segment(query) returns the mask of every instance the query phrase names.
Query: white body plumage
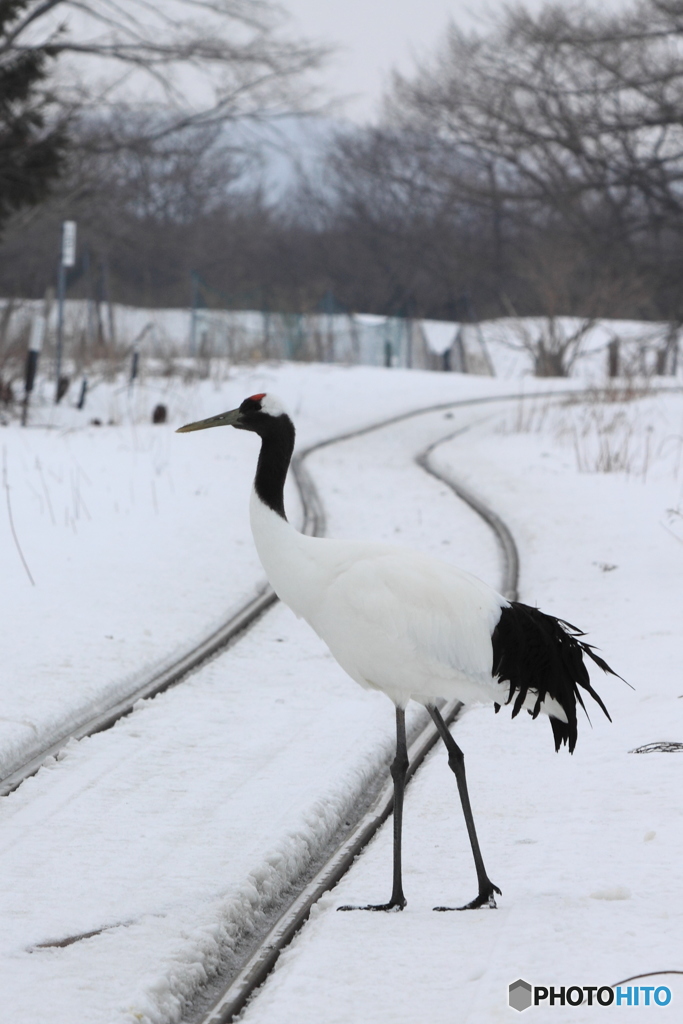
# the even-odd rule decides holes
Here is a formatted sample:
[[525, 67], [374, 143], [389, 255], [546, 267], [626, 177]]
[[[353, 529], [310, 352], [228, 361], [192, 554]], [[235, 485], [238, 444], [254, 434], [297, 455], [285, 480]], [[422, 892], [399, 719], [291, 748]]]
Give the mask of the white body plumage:
[[[311, 626], [328, 647], [342, 668], [361, 686], [382, 690], [401, 708], [411, 699], [428, 705], [438, 698], [461, 700], [465, 704], [506, 703], [510, 685], [492, 678], [493, 651], [491, 637], [507, 600], [475, 576], [417, 551], [382, 544], [315, 538], [301, 534], [264, 503], [253, 488], [250, 501], [250, 521], [257, 552], [269, 580], [278, 597]], [[557, 702], [547, 697], [540, 709], [566, 722], [564, 711]], [[536, 698], [530, 693], [524, 705], [532, 708]]]

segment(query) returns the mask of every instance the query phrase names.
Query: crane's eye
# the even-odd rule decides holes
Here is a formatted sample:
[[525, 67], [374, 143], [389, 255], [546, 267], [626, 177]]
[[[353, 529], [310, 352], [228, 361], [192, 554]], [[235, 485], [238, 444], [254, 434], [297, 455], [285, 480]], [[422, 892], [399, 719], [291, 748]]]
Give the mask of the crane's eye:
[[261, 399], [265, 397], [265, 394], [261, 395], [257, 395], [251, 396], [243, 401], [240, 406], [240, 412], [243, 414], [252, 414], [261, 412]]

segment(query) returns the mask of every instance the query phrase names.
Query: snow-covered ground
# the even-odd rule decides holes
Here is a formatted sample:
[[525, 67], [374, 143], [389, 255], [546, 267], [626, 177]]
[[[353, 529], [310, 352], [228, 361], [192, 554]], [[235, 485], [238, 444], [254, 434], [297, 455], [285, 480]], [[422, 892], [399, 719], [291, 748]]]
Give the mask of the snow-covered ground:
[[[490, 709], [473, 710], [455, 726], [458, 741], [465, 751], [471, 792], [488, 872], [503, 890], [497, 913], [432, 914], [434, 904], [461, 905], [476, 893], [476, 882], [453, 779], [439, 747], [411, 786], [405, 810], [405, 871], [408, 908], [400, 915], [336, 914], [340, 904], [386, 900], [390, 891], [391, 829], [386, 827], [334, 892], [327, 894], [243, 1017], [245, 1024], [340, 1024], [349, 1020], [435, 1023], [509, 1021], [515, 1012], [507, 1006], [507, 986], [521, 977], [534, 986], [603, 986], [649, 971], [683, 970], [683, 883], [680, 854], [683, 837], [682, 753], [630, 754], [634, 747], [661, 740], [683, 741], [683, 678], [681, 674], [683, 531], [680, 527], [683, 479], [679, 471], [683, 429], [683, 399], [671, 396], [601, 410], [618, 431], [622, 416], [633, 426], [631, 473], [579, 473], [576, 465], [601, 449], [594, 435], [581, 434], [596, 410], [589, 404], [552, 411], [538, 404], [494, 419], [437, 450], [436, 463], [448, 468], [504, 515], [520, 545], [522, 566], [521, 597], [584, 627], [635, 690], [609, 677], [595, 681], [614, 718], [612, 725], [591, 707], [592, 729], [585, 721], [575, 756], [555, 755], [546, 723], [493, 715]], [[674, 995], [668, 1007], [642, 1005], [628, 1012], [638, 1018], [680, 1020], [683, 982], [676, 974], [642, 979], [631, 984], [668, 986]], [[551, 1007], [528, 1011], [531, 1020], [578, 1022], [602, 1019], [604, 1007]], [[653, 455], [645, 469], [642, 457], [649, 436]], [[574, 428], [584, 444], [577, 457]]]
[[[435, 454], [507, 519], [522, 549], [522, 598], [579, 624], [637, 690], [612, 679], [595, 680], [614, 717], [612, 726], [594, 713], [573, 758], [554, 754], [548, 725], [474, 710], [458, 725], [489, 873], [504, 891], [498, 913], [432, 915], [432, 904], [470, 899], [475, 882], [452, 779], [439, 750], [411, 786], [406, 815], [406, 911], [401, 915], [336, 915], [333, 907], [353, 899], [386, 898], [390, 873], [390, 836], [384, 831], [295, 942], [244, 1018], [266, 1024], [300, 1021], [488, 1021], [508, 1017], [507, 985], [521, 975], [534, 984], [608, 984], [642, 971], [681, 967], [681, 810], [678, 754], [628, 754], [631, 747], [657, 739], [683, 740], [680, 664], [683, 481], [680, 475], [683, 399], [672, 395], [635, 402], [566, 406], [554, 413], [540, 401], [429, 415], [320, 452], [309, 463], [327, 508], [331, 534], [391, 539], [440, 554], [498, 584], [496, 545], [482, 524], [443, 487], [414, 467], [411, 456], [440, 435], [471, 426]], [[355, 688], [301, 624], [279, 607], [230, 652], [105, 734], [83, 741], [0, 804], [0, 981], [4, 1015], [17, 1024], [178, 1020], [184, 1003], [228, 951], [241, 919], [256, 920], [333, 830], [390, 747], [393, 718], [387, 699]], [[166, 401], [172, 426], [236, 405], [249, 392], [275, 390], [293, 411], [302, 445], [413, 407], [510, 390], [510, 382], [453, 375], [308, 365], [274, 365], [236, 371], [223, 383], [149, 383], [132, 394], [102, 384], [86, 412], [45, 406], [35, 418], [45, 428], [5, 428], [1, 436], [16, 532], [36, 585], [32, 586], [1, 516], [3, 649], [1, 758], [9, 766], [53, 729], [126, 688], [134, 674], [203, 633], [256, 587], [261, 577], [249, 536], [245, 506], [255, 457], [254, 439], [231, 431], [176, 437], [167, 426], [148, 426], [152, 405]], [[672, 1007], [630, 1012], [672, 1017], [683, 990], [673, 976], [661, 980], [675, 992]], [[589, 470], [610, 455], [624, 468], [608, 475]], [[554, 1008], [552, 1019], [582, 1021], [587, 1011]]]

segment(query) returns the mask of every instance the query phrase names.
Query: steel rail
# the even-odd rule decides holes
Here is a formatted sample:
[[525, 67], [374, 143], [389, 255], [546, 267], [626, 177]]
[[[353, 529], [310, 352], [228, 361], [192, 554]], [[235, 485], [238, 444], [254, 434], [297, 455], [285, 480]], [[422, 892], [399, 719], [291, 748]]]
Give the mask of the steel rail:
[[[374, 836], [393, 810], [393, 783], [387, 783], [374, 805], [353, 828], [341, 844], [337, 846], [322, 868], [290, 904], [238, 974], [232, 980], [208, 1013], [200, 1018], [201, 1024], [230, 1024], [244, 1007], [254, 991], [264, 982], [276, 963], [281, 953], [308, 919], [312, 907], [326, 891], [334, 888], [351, 866], [354, 860]], [[407, 784], [440, 737], [431, 721], [408, 747], [409, 766], [406, 778]], [[458, 700], [451, 702], [441, 709], [444, 720], [450, 727], [463, 706]]]
[[415, 458], [415, 462], [426, 472], [445, 484], [462, 500], [467, 504], [490, 526], [497, 540], [502, 560], [502, 569], [500, 593], [510, 601], [518, 600], [520, 564], [519, 553], [511, 531], [502, 519], [476, 495], [449, 473], [437, 470], [430, 461], [430, 456], [435, 449], [464, 432], [460, 430], [452, 433], [430, 445]]
[[[336, 886], [355, 860], [393, 811], [393, 783], [388, 781], [372, 806], [351, 829], [320, 869], [292, 901], [260, 943], [236, 976], [230, 981], [208, 1012], [194, 1020], [196, 1024], [231, 1024], [242, 1010], [255, 990], [264, 982], [275, 965], [281, 953], [308, 919], [313, 906], [323, 894]], [[513, 536], [504, 521], [478, 497], [466, 488], [450, 474], [439, 470], [430, 463], [430, 456], [435, 449], [470, 428], [465, 427], [435, 441], [415, 456], [414, 461], [419, 467], [446, 485], [484, 520], [494, 533], [502, 556], [501, 591], [510, 600], [517, 599], [519, 576], [519, 555]], [[331, 443], [358, 437], [382, 426], [389, 426], [413, 416], [473, 402], [465, 401], [393, 417], [383, 424], [350, 432], [342, 437], [311, 446], [300, 454], [293, 466], [301, 494], [318, 493], [303, 462], [307, 456]], [[413, 740], [408, 749], [409, 766], [406, 782], [412, 777], [439, 739], [439, 734], [430, 720]], [[463, 706], [459, 700], [452, 700], [441, 709], [444, 719], [449, 726], [456, 720]]]
[[89, 716], [77, 725], [61, 733], [47, 746], [9, 774], [0, 781], [0, 796], [5, 796], [17, 789], [26, 779], [35, 774], [48, 759], [57, 755], [72, 739], [79, 740], [110, 728], [119, 720], [131, 713], [139, 700], [151, 698], [174, 686], [214, 655], [232, 645], [245, 631], [249, 629], [266, 610], [278, 600], [270, 586], [263, 586], [257, 595], [245, 603], [236, 614], [169, 665], [153, 671], [150, 677], [133, 691], [106, 708]]
[[[48, 759], [57, 755], [72, 740], [79, 740], [111, 728], [122, 718], [130, 714], [138, 701], [153, 698], [179, 683], [208, 660], [232, 646], [279, 599], [268, 583], [263, 583], [255, 596], [248, 600], [222, 624], [169, 664], [153, 670], [150, 676], [131, 692], [95, 714], [91, 713], [78, 724], [60, 733], [44, 748], [0, 780], [0, 797], [5, 796], [17, 789], [26, 779], [35, 774]], [[301, 460], [312, 448], [298, 456], [295, 475], [303, 510], [302, 532], [316, 536], [323, 535], [325, 528], [324, 508], [317, 491]]]

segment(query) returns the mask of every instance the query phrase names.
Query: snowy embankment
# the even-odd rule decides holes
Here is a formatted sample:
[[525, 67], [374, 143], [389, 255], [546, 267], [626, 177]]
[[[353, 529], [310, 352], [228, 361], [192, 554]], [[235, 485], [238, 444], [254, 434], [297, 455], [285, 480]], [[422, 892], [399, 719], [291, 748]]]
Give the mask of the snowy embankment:
[[[637, 688], [635, 695], [617, 680], [595, 680], [615, 717], [614, 726], [593, 714], [594, 730], [583, 727], [576, 756], [554, 755], [548, 724], [475, 710], [458, 725], [489, 873], [505, 892], [498, 913], [434, 915], [432, 904], [471, 898], [475, 882], [452, 779], [440, 750], [410, 787], [406, 818], [406, 911], [400, 915], [336, 915], [331, 908], [350, 899], [386, 898], [390, 877], [390, 829], [384, 831], [338, 890], [328, 896], [245, 1016], [269, 1024], [362, 1020], [496, 1020], [511, 1013], [505, 1003], [506, 985], [521, 974], [533, 983], [593, 984], [660, 967], [681, 946], [680, 877], [675, 851], [681, 835], [680, 802], [672, 779], [679, 755], [627, 755], [630, 746], [660, 738], [683, 739], [675, 674], [666, 676], [683, 608], [673, 584], [683, 553], [675, 534], [682, 489], [670, 440], [649, 459], [647, 477], [578, 473], [575, 453], [537, 413], [543, 434], [513, 432], [530, 418], [512, 407], [499, 431], [500, 413], [488, 407], [446, 417], [442, 413], [319, 452], [310, 462], [329, 514], [330, 534], [388, 539], [433, 551], [497, 583], [498, 565], [489, 531], [444, 488], [412, 466], [411, 454], [457, 427], [478, 423], [438, 453], [509, 521], [522, 546], [522, 597], [579, 623]], [[305, 627], [279, 607], [231, 651], [109, 732], [82, 742], [0, 804], [0, 986], [5, 1014], [16, 1024], [178, 1021], [185, 1001], [225, 956], [244, 922], [255, 923], [338, 822], [391, 741], [393, 718], [387, 698], [355, 688]], [[101, 558], [102, 584], [116, 590], [113, 622], [171, 620], [174, 644], [216, 619], [216, 601], [234, 601], [236, 577], [252, 586], [259, 574], [238, 553], [250, 545], [245, 510], [255, 451], [252, 437], [222, 430], [176, 438], [167, 428], [128, 426], [93, 429], [93, 444], [109, 430], [119, 438], [168, 436], [169, 449], [192, 451], [173, 478], [176, 498], [158, 504], [173, 550], [168, 552], [152, 501], [126, 536], [142, 533], [136, 570], [120, 574], [116, 554]], [[210, 381], [188, 392], [172, 384], [167, 399], [174, 425], [233, 406], [251, 391], [276, 390], [292, 408], [302, 444], [410, 407], [511, 388], [509, 383], [445, 375], [286, 365], [238, 373], [217, 392]], [[77, 572], [71, 575], [37, 527], [20, 538], [30, 565], [30, 543], [39, 543], [56, 608], [65, 608], [55, 648], [62, 657], [93, 622], [96, 610], [67, 587], [90, 566], [72, 550]], [[24, 713], [39, 723], [50, 679], [17, 635], [44, 581], [19, 605], [20, 562], [7, 608], [14, 665], [23, 666]], [[680, 397], [656, 401], [658, 421], [648, 434], [649, 412], [633, 430], [652, 444], [681, 435]], [[166, 610], [158, 615], [140, 577], [157, 572], [172, 554]], [[66, 714], [71, 709], [67, 668], [53, 675]], [[122, 678], [121, 661], [104, 654], [102, 680]], [[91, 522], [110, 531], [121, 514], [113, 506]], [[643, 518], [634, 521], [623, 495], [642, 494]], [[670, 639], [646, 635], [641, 607]], [[180, 495], [210, 484], [197, 509]], [[105, 451], [129, 470], [134, 463], [112, 443]], [[34, 512], [33, 522], [53, 537], [58, 527]], [[633, 576], [639, 596], [619, 585], [619, 574]], [[197, 547], [182, 548], [187, 528], [197, 531]], [[612, 508], [619, 508], [625, 534], [615, 530]], [[15, 427], [2, 436], [25, 444]], [[107, 650], [104, 637], [91, 650]]]
[[[214, 357], [229, 357], [231, 362], [265, 358], [319, 359], [324, 351], [325, 362], [385, 366], [388, 355], [394, 367], [436, 368], [448, 352], [450, 368], [512, 380], [535, 373], [535, 358], [541, 345], [548, 351], [564, 351], [563, 363], [574, 377], [601, 383], [608, 369], [608, 346], [616, 345], [615, 355], [623, 375], [651, 374], [656, 371], [657, 351], [668, 347], [680, 332], [675, 325], [666, 322], [570, 317], [501, 317], [472, 323], [411, 319], [359, 313], [293, 315], [260, 310], [170, 309], [132, 307], [115, 303], [98, 309], [92, 301], [75, 299], [64, 302], [65, 344], [63, 370], [71, 376], [79, 375], [85, 349], [91, 351], [99, 335], [113, 361], [130, 356], [134, 346], [143, 361], [158, 360], [158, 367], [194, 363], [197, 356], [206, 366]], [[13, 302], [7, 335], [23, 345], [37, 319], [43, 319], [43, 300], [0, 300], [0, 314]], [[53, 360], [57, 323], [57, 304], [52, 304], [47, 327], [47, 357]]]

